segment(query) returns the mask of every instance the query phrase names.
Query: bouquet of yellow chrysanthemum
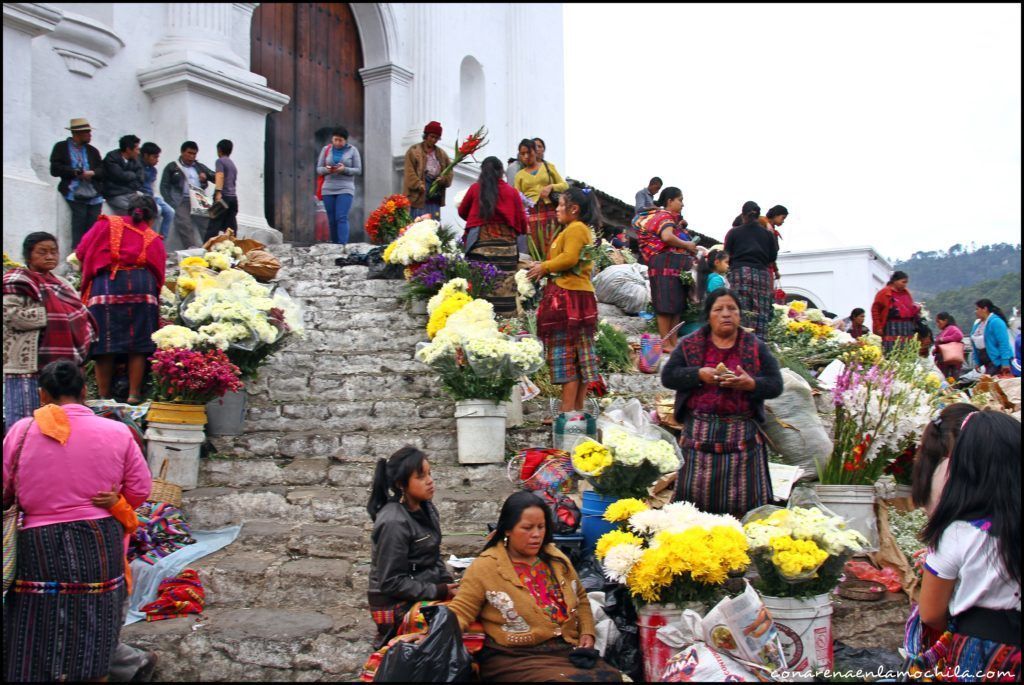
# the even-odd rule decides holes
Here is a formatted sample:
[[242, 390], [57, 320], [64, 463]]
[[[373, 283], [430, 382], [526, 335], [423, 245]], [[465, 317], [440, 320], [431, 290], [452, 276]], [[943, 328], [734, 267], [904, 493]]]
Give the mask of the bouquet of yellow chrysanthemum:
[[827, 514], [817, 507], [790, 506], [784, 509], [772, 506], [765, 506], [751, 512], [745, 519], [744, 529], [760, 577], [758, 588], [762, 594], [785, 597], [803, 597], [825, 593], [835, 588], [848, 555], [862, 551], [869, 542], [857, 530], [849, 529], [840, 517]]
[[586, 477], [598, 477], [614, 462], [610, 450], [594, 440], [586, 439], [575, 446], [572, 453], [572, 463], [577, 472]]
[[731, 571], [741, 571], [750, 564], [746, 538], [738, 521], [731, 516], [708, 514], [687, 503], [673, 503], [659, 510], [652, 510], [637, 499], [625, 499], [614, 504], [606, 511], [605, 519], [620, 524], [620, 528], [603, 535], [597, 542], [595, 554], [602, 563], [606, 577], [614, 582], [624, 582], [632, 595], [639, 603], [658, 602], [679, 604], [692, 601], [716, 601], [723, 593], [723, 586]]

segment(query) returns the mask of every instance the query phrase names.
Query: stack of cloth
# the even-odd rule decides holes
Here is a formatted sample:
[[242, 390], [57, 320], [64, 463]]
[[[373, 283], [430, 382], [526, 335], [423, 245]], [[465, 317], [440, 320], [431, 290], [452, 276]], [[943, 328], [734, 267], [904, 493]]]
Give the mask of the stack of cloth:
[[128, 560], [140, 559], [144, 562], [151, 565], [187, 545], [194, 544], [195, 540], [191, 535], [190, 528], [181, 510], [165, 502], [146, 502], [135, 511], [140, 524], [130, 539]]
[[177, 576], [165, 579], [160, 582], [156, 600], [143, 606], [140, 610], [146, 614], [146, 621], [155, 621], [183, 617], [189, 614], [202, 614], [205, 602], [205, 592], [197, 572], [191, 569], [185, 569]]

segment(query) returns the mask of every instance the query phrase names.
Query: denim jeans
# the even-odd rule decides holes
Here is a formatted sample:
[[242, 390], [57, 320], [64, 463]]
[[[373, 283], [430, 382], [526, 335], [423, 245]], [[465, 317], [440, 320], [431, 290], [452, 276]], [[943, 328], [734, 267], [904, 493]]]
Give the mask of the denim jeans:
[[353, 203], [354, 196], [349, 194], [333, 195], [323, 194], [323, 200], [329, 223], [331, 241], [338, 244], [347, 244], [349, 239], [349, 212]]
[[160, 195], [154, 197], [159, 211], [160, 221], [154, 224], [154, 229], [162, 236], [166, 238], [168, 232], [174, 220], [175, 211]]

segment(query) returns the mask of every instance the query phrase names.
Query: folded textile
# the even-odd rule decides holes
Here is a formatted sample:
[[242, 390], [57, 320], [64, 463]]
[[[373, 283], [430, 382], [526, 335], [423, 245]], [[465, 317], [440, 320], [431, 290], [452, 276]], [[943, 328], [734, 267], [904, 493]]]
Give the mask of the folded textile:
[[158, 559], [165, 557], [187, 545], [194, 544], [195, 540], [191, 535], [191, 531], [182, 511], [166, 502], [146, 502], [136, 510], [139, 521], [139, 526], [131, 537], [128, 555], [129, 562], [137, 558], [149, 564], [155, 564]]
[[205, 602], [205, 592], [197, 572], [191, 569], [185, 569], [175, 577], [167, 578], [161, 581], [158, 590], [158, 599], [140, 608], [145, 613], [147, 621], [163, 620], [202, 613]]

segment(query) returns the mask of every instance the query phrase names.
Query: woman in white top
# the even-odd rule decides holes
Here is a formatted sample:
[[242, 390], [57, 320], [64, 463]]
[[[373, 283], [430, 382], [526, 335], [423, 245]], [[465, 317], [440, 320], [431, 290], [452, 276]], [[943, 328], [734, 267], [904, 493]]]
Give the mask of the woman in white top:
[[912, 677], [925, 671], [939, 672], [939, 680], [955, 679], [973, 681], [1020, 680], [1021, 480], [1020, 421], [1000, 412], [982, 411], [967, 415], [949, 461], [948, 480], [920, 538], [928, 545], [919, 603], [908, 621], [905, 645]]
[[979, 410], [972, 405], [967, 403], [955, 403], [947, 406], [929, 422], [922, 433], [919, 446], [914, 460], [911, 497], [915, 506], [924, 508], [929, 515], [934, 512], [947, 479], [949, 457], [958, 438], [963, 421], [970, 414]]

